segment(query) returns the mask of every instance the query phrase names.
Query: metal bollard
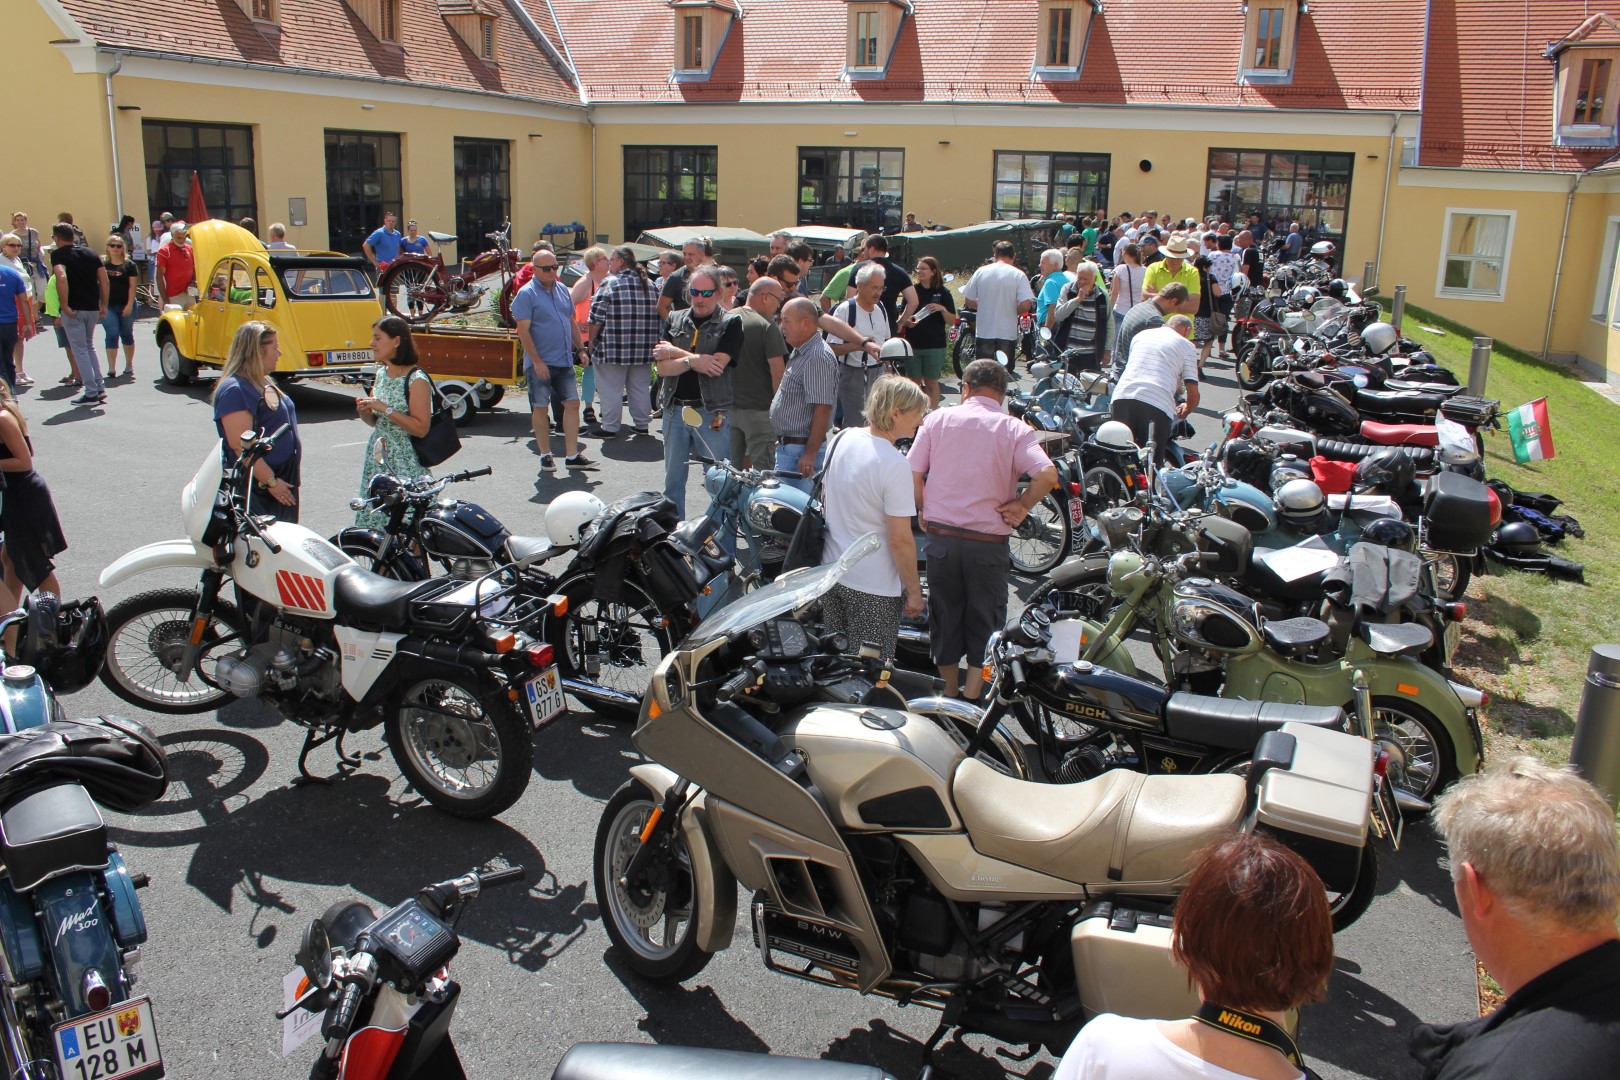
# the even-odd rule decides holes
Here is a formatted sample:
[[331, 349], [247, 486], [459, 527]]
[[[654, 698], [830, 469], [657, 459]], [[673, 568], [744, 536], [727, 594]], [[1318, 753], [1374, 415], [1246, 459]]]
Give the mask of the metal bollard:
[[1364, 270], [1360, 285], [1361, 290], [1364, 294], [1367, 289], [1376, 285], [1376, 281], [1374, 275], [1374, 264], [1371, 260], [1364, 263]]
[[1592, 647], [1585, 687], [1579, 707], [1570, 763], [1590, 782], [1602, 792], [1613, 808], [1620, 799], [1620, 644], [1605, 644]]
[[1467, 388], [1470, 395], [1478, 397], [1484, 395], [1488, 374], [1493, 338], [1478, 336], [1473, 339], [1473, 344]]
[[1391, 310], [1390, 322], [1396, 330], [1398, 334], [1402, 332], [1402, 326], [1406, 297], [1406, 285], [1397, 285], [1394, 289]]

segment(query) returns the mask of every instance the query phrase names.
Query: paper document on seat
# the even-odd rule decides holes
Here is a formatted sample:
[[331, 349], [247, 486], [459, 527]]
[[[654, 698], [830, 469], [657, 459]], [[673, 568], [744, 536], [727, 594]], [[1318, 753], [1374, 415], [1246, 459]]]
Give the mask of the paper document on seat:
[[1335, 565], [1341, 558], [1340, 554], [1331, 549], [1320, 537], [1313, 537], [1303, 542], [1287, 548], [1270, 550], [1258, 556], [1258, 560], [1284, 581], [1291, 582], [1325, 570]]
[[1051, 638], [1049, 646], [1057, 663], [1074, 663], [1079, 657], [1083, 643], [1084, 624], [1079, 620], [1058, 620], [1051, 624]]
[[1403, 513], [1399, 505], [1393, 498], [1384, 495], [1348, 494], [1341, 493], [1326, 495], [1329, 509], [1344, 511], [1347, 504], [1355, 511], [1373, 513], [1388, 517], [1401, 518]]

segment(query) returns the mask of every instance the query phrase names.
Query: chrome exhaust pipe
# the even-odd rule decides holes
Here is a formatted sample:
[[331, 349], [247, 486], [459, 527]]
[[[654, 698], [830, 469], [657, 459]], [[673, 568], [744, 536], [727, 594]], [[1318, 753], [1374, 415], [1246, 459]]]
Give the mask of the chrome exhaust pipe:
[[574, 678], [564, 677], [561, 682], [564, 691], [586, 701], [600, 702], [616, 706], [639, 709], [643, 699], [639, 696]]
[[1432, 809], [1432, 803], [1416, 796], [1400, 788], [1395, 788], [1393, 792], [1397, 808], [1403, 816], [1418, 816], [1428, 814]]
[[899, 642], [925, 651], [930, 646], [930, 638], [929, 631], [924, 627], [913, 627], [902, 624], [899, 630], [898, 637]]

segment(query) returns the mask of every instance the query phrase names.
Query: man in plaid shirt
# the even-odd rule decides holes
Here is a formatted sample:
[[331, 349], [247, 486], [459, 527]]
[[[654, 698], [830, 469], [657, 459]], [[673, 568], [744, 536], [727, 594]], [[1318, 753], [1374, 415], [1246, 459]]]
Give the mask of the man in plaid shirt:
[[657, 308], [658, 292], [643, 272], [631, 247], [618, 247], [610, 255], [610, 273], [597, 290], [591, 302], [588, 330], [601, 405], [599, 424], [588, 433], [594, 437], [613, 438], [619, 434], [621, 405], [627, 389], [633, 430], [637, 435], [647, 435], [651, 413], [650, 376], [653, 348], [661, 338], [662, 330]]

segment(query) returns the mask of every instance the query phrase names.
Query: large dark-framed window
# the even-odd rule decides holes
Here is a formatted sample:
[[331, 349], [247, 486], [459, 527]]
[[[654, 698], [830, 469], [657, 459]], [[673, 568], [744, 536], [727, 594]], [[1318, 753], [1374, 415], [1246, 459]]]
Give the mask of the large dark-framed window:
[[992, 215], [995, 219], [1046, 218], [1058, 213], [1082, 214], [1106, 210], [1112, 157], [1106, 154], [997, 151], [994, 158]]
[[717, 220], [717, 146], [625, 146], [623, 167], [625, 240], [633, 240], [644, 230], [664, 227], [715, 225]]
[[1258, 212], [1269, 231], [1286, 232], [1291, 222], [1298, 222], [1307, 239], [1330, 239], [1342, 247], [1347, 225], [1354, 156], [1350, 154], [1229, 149], [1217, 148], [1209, 151], [1206, 213], [1226, 216], [1237, 226], [1247, 221], [1250, 215]]
[[486, 234], [496, 230], [510, 213], [510, 145], [508, 141], [456, 137], [454, 141], [454, 165], [456, 210], [457, 254], [468, 257], [495, 246]]
[[197, 174], [208, 211], [213, 217], [234, 222], [244, 217], [257, 217], [252, 128], [242, 125], [223, 125], [161, 120], [144, 120], [142, 125], [149, 206], [148, 220], [154, 220], [167, 211], [179, 218], [186, 217], [193, 171]]
[[357, 254], [362, 252], [365, 239], [382, 224], [384, 212], [390, 210], [400, 214], [402, 206], [401, 136], [395, 133], [331, 130], [325, 130], [328, 214], [328, 243], [332, 249]]
[[799, 224], [857, 228], [872, 232], [901, 225], [903, 213], [904, 150], [899, 148], [859, 148], [799, 147]]

